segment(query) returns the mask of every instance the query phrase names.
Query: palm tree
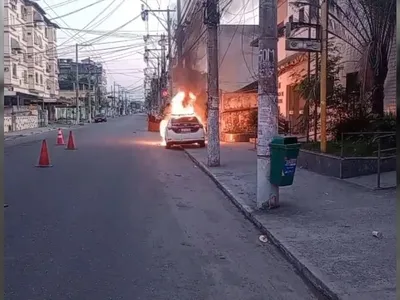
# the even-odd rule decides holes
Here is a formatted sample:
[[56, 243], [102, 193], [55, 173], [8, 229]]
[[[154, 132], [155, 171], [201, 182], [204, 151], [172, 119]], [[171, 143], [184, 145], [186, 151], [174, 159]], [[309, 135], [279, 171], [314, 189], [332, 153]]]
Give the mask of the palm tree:
[[[359, 66], [359, 77], [361, 85], [361, 95], [367, 98], [371, 101], [372, 112], [381, 116], [384, 114], [384, 85], [388, 71], [389, 56], [395, 36], [396, 18], [396, 0], [326, 0], [329, 4], [329, 19], [335, 23], [336, 30], [329, 29], [330, 36], [334, 36], [339, 41], [351, 48], [356, 53], [355, 58]], [[298, 0], [291, 3], [296, 6], [314, 6], [316, 0]], [[315, 16], [313, 14], [310, 19], [315, 20]]]
[[330, 0], [330, 18], [336, 22], [343, 30], [346, 34], [342, 35], [331, 33], [344, 42], [358, 53], [359, 63], [360, 69], [361, 95], [370, 96], [372, 112], [383, 117], [384, 111], [384, 85], [388, 71], [388, 65], [390, 52], [394, 41], [396, 24], [396, 0]]

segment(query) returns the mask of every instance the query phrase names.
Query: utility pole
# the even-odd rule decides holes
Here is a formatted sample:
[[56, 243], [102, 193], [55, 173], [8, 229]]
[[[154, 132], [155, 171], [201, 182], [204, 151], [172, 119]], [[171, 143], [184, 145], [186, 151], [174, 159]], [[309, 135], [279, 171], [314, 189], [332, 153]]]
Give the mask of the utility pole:
[[76, 101], [76, 124], [78, 124], [80, 123], [80, 119], [79, 102], [79, 66], [78, 49], [79, 45], [77, 43], [76, 46], [76, 81], [75, 85]]
[[172, 46], [171, 27], [171, 20], [170, 11], [171, 10], [167, 9], [167, 22], [168, 44], [168, 73], [167, 71], [168, 77], [167, 83], [168, 85], [168, 91], [169, 97], [172, 97], [173, 91], [172, 86], [173, 88], [172, 73], [172, 62], [171, 51]]
[[[148, 18], [149, 12], [156, 13], [167, 13], [167, 25], [166, 27], [160, 18], [159, 18], [155, 15], [158, 19], [163, 27], [167, 30], [168, 34], [168, 52], [169, 70], [171, 71], [172, 65], [171, 66], [172, 59], [171, 55], [172, 45], [171, 21], [171, 17], [170, 13], [175, 11], [168, 8], [166, 9], [159, 9], [155, 10], [151, 9], [149, 5], [142, 0], [141, 0], [142, 4], [141, 8], [141, 12], [142, 20], [146, 22], [146, 29], [148, 29]], [[168, 72], [169, 86], [169, 96], [172, 97], [172, 78], [171, 74], [172, 72]]]
[[326, 132], [326, 112], [327, 90], [327, 82], [328, 78], [327, 74], [328, 46], [328, 0], [323, 0], [321, 6], [321, 22], [322, 36], [321, 40], [322, 44], [321, 51], [321, 65], [320, 88], [320, 120], [321, 124], [320, 145], [320, 151], [325, 154], [326, 150], [326, 145], [327, 141]]
[[219, 0], [206, 0], [206, 17], [205, 22], [207, 26], [208, 35], [207, 46], [208, 74], [207, 78], [208, 84], [208, 102], [207, 100], [208, 110], [207, 125], [208, 141], [207, 145], [208, 163], [208, 167], [216, 167], [220, 165], [220, 150], [219, 127], [219, 83], [218, 60], [218, 26], [220, 17], [218, 9]]
[[88, 122], [91, 123], [91, 92], [91, 66], [90, 57], [87, 59], [89, 60], [88, 81]]
[[115, 81], [113, 82], [113, 86], [112, 93], [113, 91], [112, 106], [112, 114], [114, 118], [115, 116], [115, 103], [116, 99], [115, 98], [116, 96], [115, 87], [116, 89], [115, 85]]
[[[163, 105], [162, 101], [163, 99], [161, 96], [161, 91], [163, 87], [167, 84], [168, 84], [166, 64], [166, 50], [165, 52], [166, 45], [165, 36], [163, 35], [161, 35], [161, 40], [160, 38], [159, 44], [161, 47], [161, 81], [159, 86], [159, 90], [158, 92], [160, 95], [159, 99], [160, 99], [159, 103], [158, 104], [159, 112], [162, 113], [160, 110]], [[170, 42], [168, 38], [168, 43]], [[168, 52], [169, 54], [169, 49]]]
[[257, 151], [257, 209], [272, 208], [279, 206], [279, 187], [271, 184], [269, 180], [270, 174], [270, 151], [269, 144], [274, 136], [278, 134], [278, 114], [277, 91], [277, 0], [260, 0], [259, 17], [259, 28], [260, 32], [259, 39], [258, 102], [258, 118]]
[[177, 25], [178, 23], [177, 30], [177, 46], [178, 66], [178, 72], [181, 72], [181, 70], [183, 66], [183, 60], [182, 53], [183, 55], [182, 43], [182, 27], [181, 4], [181, 0], [177, 0]]

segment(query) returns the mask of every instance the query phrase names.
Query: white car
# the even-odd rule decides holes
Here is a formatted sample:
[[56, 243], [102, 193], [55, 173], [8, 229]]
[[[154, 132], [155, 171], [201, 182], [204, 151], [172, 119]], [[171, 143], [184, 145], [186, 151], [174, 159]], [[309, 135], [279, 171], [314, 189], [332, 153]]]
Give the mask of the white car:
[[172, 116], [168, 121], [165, 131], [165, 135], [166, 149], [170, 149], [173, 145], [193, 144], [197, 143], [201, 148], [205, 147], [205, 131], [203, 125], [201, 124], [196, 116]]

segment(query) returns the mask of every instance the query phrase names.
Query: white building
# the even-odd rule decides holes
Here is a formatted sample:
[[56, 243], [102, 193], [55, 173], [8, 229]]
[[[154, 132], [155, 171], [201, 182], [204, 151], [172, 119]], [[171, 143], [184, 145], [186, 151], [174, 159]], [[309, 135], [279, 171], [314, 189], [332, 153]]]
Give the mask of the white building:
[[4, 0], [4, 86], [5, 102], [6, 106], [15, 105], [19, 106], [37, 103], [46, 106], [57, 101], [59, 93], [56, 36], [57, 25], [53, 23], [46, 17], [46, 13], [37, 3], [27, 0]]

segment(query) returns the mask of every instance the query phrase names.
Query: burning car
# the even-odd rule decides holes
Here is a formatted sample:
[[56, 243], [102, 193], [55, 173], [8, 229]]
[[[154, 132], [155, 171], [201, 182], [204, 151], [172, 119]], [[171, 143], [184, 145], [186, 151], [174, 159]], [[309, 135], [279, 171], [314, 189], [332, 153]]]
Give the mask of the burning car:
[[194, 102], [197, 100], [194, 94], [181, 91], [171, 99], [170, 110], [165, 118], [160, 122], [160, 134], [162, 138], [162, 144], [168, 149], [175, 145], [192, 144], [198, 143], [200, 147], [205, 147], [205, 130], [200, 117], [194, 112]]
[[205, 132], [203, 126], [195, 115], [171, 115], [171, 117], [168, 121], [165, 131], [165, 147], [168, 149], [175, 145], [192, 144], [198, 143], [200, 147], [205, 147]]

